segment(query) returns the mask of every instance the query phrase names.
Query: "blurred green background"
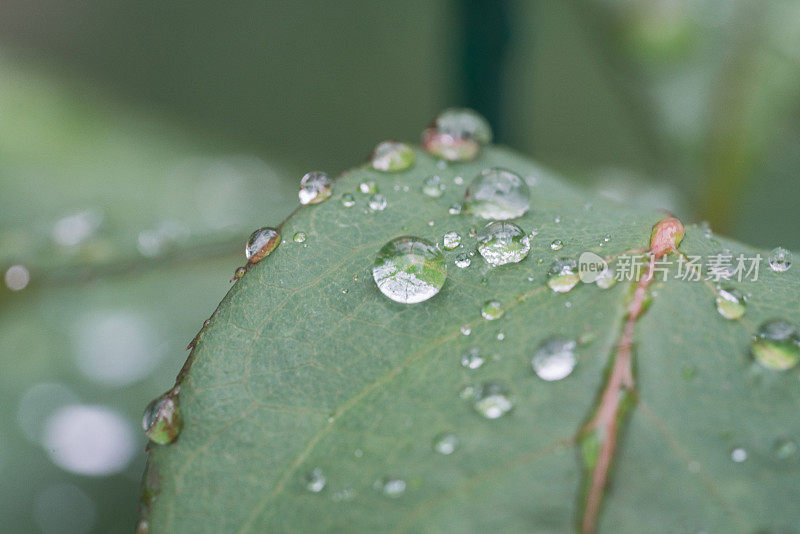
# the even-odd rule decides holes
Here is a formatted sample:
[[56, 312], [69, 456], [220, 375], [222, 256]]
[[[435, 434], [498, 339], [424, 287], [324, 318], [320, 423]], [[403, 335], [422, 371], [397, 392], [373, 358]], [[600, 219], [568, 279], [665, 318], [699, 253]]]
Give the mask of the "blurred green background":
[[390, 138], [413, 141], [437, 112], [452, 104], [472, 107], [489, 117], [499, 140], [602, 194], [645, 205], [670, 209], [689, 221], [709, 221], [713, 229], [757, 246], [800, 248], [797, 212], [800, 165], [800, 1], [709, 0], [375, 1], [360, 0], [212, 3], [105, 0], [101, 2], [7, 0], [0, 5], [0, 266], [7, 282], [0, 289], [0, 473], [4, 532], [130, 532], [133, 528], [145, 440], [138, 423], [146, 402], [170, 386], [187, 353], [182, 350], [226, 291], [232, 270], [243, 261], [243, 241], [254, 227], [277, 223], [292, 209], [299, 175], [315, 168], [337, 173], [364, 160], [378, 141]]

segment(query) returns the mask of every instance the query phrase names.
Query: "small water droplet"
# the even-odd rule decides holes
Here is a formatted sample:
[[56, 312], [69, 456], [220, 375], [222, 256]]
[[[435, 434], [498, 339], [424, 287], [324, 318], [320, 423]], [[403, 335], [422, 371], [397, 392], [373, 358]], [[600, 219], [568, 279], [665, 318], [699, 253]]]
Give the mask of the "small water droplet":
[[302, 243], [306, 241], [308, 235], [304, 232], [296, 232], [293, 237], [293, 241], [298, 243]]
[[373, 153], [371, 160], [372, 167], [376, 170], [384, 172], [397, 172], [405, 170], [412, 166], [415, 161], [415, 155], [413, 150], [408, 144], [392, 141], [385, 141], [378, 144]]
[[563, 293], [569, 292], [579, 282], [579, 276], [577, 272], [577, 263], [574, 259], [568, 258], [559, 258], [554, 261], [549, 268], [547, 274], [547, 284], [554, 292]]
[[719, 289], [715, 300], [717, 310], [725, 319], [734, 320], [739, 318], [744, 315], [746, 307], [745, 297], [739, 290], [731, 288]]
[[462, 205], [459, 203], [453, 203], [448, 209], [448, 213], [451, 215], [457, 215], [461, 213], [462, 209]]
[[778, 438], [773, 445], [773, 451], [776, 457], [781, 460], [785, 460], [793, 456], [798, 451], [798, 446], [796, 442], [787, 438]]
[[247, 268], [243, 266], [242, 266], [235, 269], [234, 274], [230, 281], [231, 282], [233, 282], [240, 279], [246, 274], [247, 270]]
[[465, 325], [463, 325], [460, 329], [461, 334], [467, 336], [469, 336], [471, 333], [471, 329], [469, 326]]
[[610, 242], [612, 238], [611, 234], [605, 234], [602, 239], [601, 242], [602, 243], [606, 243]]
[[792, 253], [786, 249], [781, 247], [777, 247], [769, 253], [768, 261], [771, 269], [776, 272], [785, 272], [792, 266]]
[[748, 454], [746, 450], [742, 448], [738, 447], [731, 450], [731, 458], [734, 462], [739, 463], [744, 462], [748, 458]]
[[563, 247], [563, 241], [559, 239], [558, 239], [551, 241], [550, 248], [553, 250], [561, 250]]
[[464, 181], [464, 178], [461, 176], [455, 176], [453, 179], [453, 183], [456, 185], [463, 185]]
[[442, 196], [445, 190], [445, 186], [438, 175], [433, 175], [428, 177], [423, 181], [422, 190], [423, 194], [430, 197], [434, 198], [438, 198]]
[[369, 198], [368, 205], [371, 211], [383, 211], [387, 206], [387, 201], [385, 197], [381, 194], [374, 194]]
[[254, 264], [260, 261], [267, 256], [279, 246], [281, 239], [281, 234], [277, 229], [269, 227], [265, 227], [259, 229], [252, 233], [246, 245], [245, 254], [249, 262]]
[[431, 220], [429, 221], [427, 222], [429, 223], [427, 223], [429, 227], [433, 227], [435, 225], [435, 221]]
[[444, 111], [437, 116], [432, 125], [423, 132], [422, 143], [426, 151], [440, 158], [450, 161], [463, 161], [473, 159], [477, 154], [481, 146], [491, 142], [492, 134], [490, 126], [484, 117], [472, 110], [461, 108], [452, 108]]
[[491, 168], [483, 171], [473, 179], [466, 191], [464, 205], [467, 210], [476, 215], [485, 219], [504, 220], [520, 217], [530, 209], [530, 193], [527, 184], [516, 174], [507, 170], [496, 168]]
[[444, 433], [439, 435], [434, 439], [433, 448], [435, 452], [445, 455], [449, 455], [454, 452], [458, 445], [458, 439], [456, 435], [452, 433]]
[[349, 208], [353, 207], [355, 204], [355, 199], [353, 195], [349, 193], [344, 193], [341, 198], [341, 202], [344, 207]]
[[505, 340], [506, 336], [504, 332], [500, 331], [497, 335], [496, 337], [498, 341], [502, 341]]
[[451, 250], [457, 247], [461, 244], [461, 236], [456, 232], [447, 232], [443, 237], [443, 247], [447, 250]]
[[175, 391], [172, 390], [154, 399], [149, 403], [145, 410], [142, 421], [142, 426], [146, 434], [152, 442], [163, 445], [175, 441], [180, 433], [182, 426], [182, 420]]
[[30, 278], [30, 274], [27, 268], [22, 265], [13, 265], [6, 270], [4, 281], [7, 287], [12, 291], [19, 291], [25, 288], [29, 284]]
[[324, 172], [314, 171], [306, 174], [301, 178], [300, 185], [300, 189], [298, 194], [301, 205], [315, 204], [320, 203], [328, 199], [331, 195], [332, 182], [329, 176]]
[[800, 359], [800, 336], [795, 326], [783, 320], [774, 320], [764, 323], [760, 326], [752, 345], [751, 352], [757, 362], [767, 369], [783, 371], [794, 367]]
[[561, 218], [560, 216], [556, 216], [555, 218], [554, 216], [554, 223], [559, 224], [561, 223]]
[[436, 246], [426, 240], [417, 237], [403, 236], [389, 241], [379, 252], [372, 270], [373, 277], [381, 292], [393, 301], [404, 303], [417, 303], [427, 300], [438, 293], [446, 281], [446, 267], [444, 255]]
[[320, 493], [325, 488], [327, 480], [322, 470], [319, 467], [315, 468], [305, 476], [305, 485], [306, 489], [314, 493]]
[[530, 237], [515, 223], [495, 221], [487, 224], [477, 237], [479, 254], [492, 266], [498, 266], [510, 263], [517, 263], [526, 258], [530, 250]]
[[360, 183], [359, 186], [359, 191], [363, 194], [374, 194], [379, 192], [379, 189], [376, 184], [373, 180], [368, 180]]
[[379, 490], [384, 496], [392, 498], [398, 498], [402, 496], [406, 489], [406, 482], [400, 478], [387, 477], [387, 478], [376, 480], [374, 487]]
[[537, 349], [531, 361], [533, 369], [539, 378], [548, 381], [558, 381], [570, 375], [574, 368], [577, 362], [575, 354], [576, 341], [558, 337], [553, 337], [542, 342]]
[[462, 388], [459, 392], [459, 397], [463, 400], [470, 400], [474, 398], [475, 394], [475, 387], [471, 385], [467, 385]]
[[504, 312], [502, 305], [499, 301], [490, 300], [485, 302], [481, 309], [481, 314], [484, 319], [489, 320], [494, 320], [498, 319], [503, 316]]
[[455, 258], [454, 262], [456, 266], [463, 269], [469, 267], [471, 263], [471, 259], [467, 253], [461, 253]]
[[476, 347], [472, 347], [463, 354], [461, 358], [461, 365], [468, 369], [474, 370], [480, 368], [485, 362], [485, 360], [480, 353], [479, 349]]
[[501, 417], [510, 411], [514, 406], [507, 389], [503, 384], [496, 382], [488, 382], [483, 384], [474, 392], [473, 399], [473, 409], [482, 416], [488, 419], [496, 419]]

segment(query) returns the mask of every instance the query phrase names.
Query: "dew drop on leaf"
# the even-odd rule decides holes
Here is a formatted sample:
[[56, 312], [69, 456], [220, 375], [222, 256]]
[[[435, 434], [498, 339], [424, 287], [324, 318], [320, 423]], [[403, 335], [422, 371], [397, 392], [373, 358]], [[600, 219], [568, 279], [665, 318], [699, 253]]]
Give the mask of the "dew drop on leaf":
[[453, 203], [448, 209], [448, 213], [451, 215], [457, 215], [461, 213], [462, 209], [462, 205], [459, 203]]
[[323, 471], [317, 467], [308, 473], [305, 478], [305, 485], [306, 489], [314, 493], [319, 493], [325, 488], [327, 481]]
[[402, 479], [391, 477], [387, 477], [387, 478], [376, 480], [375, 486], [385, 497], [396, 498], [400, 497], [405, 493], [406, 487], [406, 482]]
[[372, 167], [376, 170], [384, 172], [397, 172], [405, 170], [411, 167], [415, 161], [415, 155], [412, 147], [404, 143], [391, 141], [384, 141], [377, 145], [373, 153], [371, 160]]
[[455, 257], [454, 262], [456, 266], [462, 269], [469, 267], [471, 263], [471, 259], [467, 253], [462, 253]]
[[485, 362], [485, 360], [477, 347], [472, 347], [465, 352], [461, 357], [461, 365], [465, 368], [472, 370], [480, 368]]
[[182, 426], [182, 420], [176, 395], [174, 389], [152, 400], [145, 409], [142, 421], [142, 426], [151, 441], [158, 444], [167, 444], [175, 441], [180, 433]]
[[369, 198], [368, 205], [371, 211], [383, 211], [387, 206], [387, 201], [385, 197], [381, 194], [374, 194]]
[[315, 204], [320, 203], [328, 199], [331, 195], [332, 182], [329, 176], [324, 172], [314, 171], [306, 174], [301, 178], [300, 185], [300, 189], [298, 194], [301, 205]]
[[559, 239], [558, 239], [551, 241], [550, 248], [553, 250], [561, 250], [563, 247], [563, 241]]
[[359, 187], [359, 191], [363, 194], [376, 194], [379, 190], [375, 182], [371, 180], [360, 182]]
[[574, 259], [568, 258], [559, 258], [552, 263], [547, 272], [547, 284], [554, 292], [561, 293], [569, 292], [579, 282], [579, 276], [577, 272], [577, 263]]
[[429, 197], [434, 198], [438, 198], [442, 196], [445, 190], [445, 186], [438, 175], [433, 175], [428, 177], [423, 181], [422, 190], [423, 194]]
[[751, 351], [752, 355], [759, 364], [768, 369], [782, 371], [794, 367], [800, 359], [800, 336], [795, 326], [783, 320], [771, 320], [761, 325], [752, 344]]
[[513, 223], [496, 221], [486, 225], [477, 237], [479, 254], [492, 266], [498, 266], [510, 263], [517, 263], [526, 258], [530, 250], [530, 238], [520, 227]]
[[776, 272], [785, 272], [792, 266], [792, 253], [788, 250], [782, 247], [777, 247], [771, 251], [768, 257], [768, 262], [771, 269]]
[[748, 458], [748, 454], [746, 450], [740, 447], [737, 447], [732, 450], [730, 455], [732, 460], [737, 463], [744, 462]]
[[739, 290], [731, 288], [718, 290], [715, 300], [717, 310], [721, 316], [727, 319], [732, 320], [738, 319], [744, 315], [746, 308], [745, 297]]
[[456, 232], [448, 232], [444, 234], [442, 244], [443, 242], [443, 247], [447, 250], [451, 250], [457, 247], [461, 244], [461, 236]]
[[307, 234], [304, 232], [296, 232], [293, 237], [293, 241], [297, 243], [303, 243], [305, 242], [307, 238]]
[[476, 389], [473, 396], [473, 407], [476, 412], [487, 419], [496, 419], [501, 417], [510, 411], [515, 406], [506, 387], [502, 384], [498, 382], [486, 382]]
[[499, 301], [491, 300], [485, 302], [481, 309], [481, 314], [484, 319], [489, 320], [494, 320], [498, 319], [503, 316], [504, 312], [502, 305]]
[[433, 450], [438, 453], [445, 455], [449, 455], [454, 452], [458, 445], [458, 439], [456, 435], [452, 433], [444, 433], [439, 435], [434, 439], [433, 446]]
[[341, 198], [341, 202], [344, 207], [349, 208], [353, 207], [355, 204], [355, 199], [353, 195], [349, 193], [344, 193]]
[[272, 252], [280, 245], [281, 235], [277, 229], [269, 227], [264, 227], [253, 232], [247, 242], [245, 251], [246, 257], [250, 263], [257, 263]]
[[492, 168], [483, 171], [473, 179], [466, 191], [464, 205], [468, 211], [484, 219], [505, 220], [523, 216], [530, 208], [530, 193], [527, 184], [515, 173], [508, 170], [497, 168]]
[[546, 340], [539, 345], [531, 361], [533, 369], [537, 376], [542, 379], [548, 381], [558, 381], [570, 375], [574, 368], [577, 362], [575, 354], [576, 342], [562, 337], [554, 337]]
[[373, 277], [380, 291], [393, 301], [404, 303], [418, 303], [429, 299], [438, 293], [446, 281], [446, 267], [444, 255], [437, 247], [428, 241], [418, 237], [402, 236], [390, 241], [379, 251], [372, 270]]

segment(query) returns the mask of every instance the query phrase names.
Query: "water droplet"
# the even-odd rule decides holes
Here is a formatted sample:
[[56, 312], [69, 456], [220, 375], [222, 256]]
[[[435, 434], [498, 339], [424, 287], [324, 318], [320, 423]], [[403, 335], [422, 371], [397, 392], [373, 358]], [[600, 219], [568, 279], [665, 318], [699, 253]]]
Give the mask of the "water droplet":
[[327, 481], [322, 470], [317, 467], [307, 474], [305, 478], [305, 485], [306, 489], [314, 493], [319, 493], [325, 488]]
[[492, 266], [498, 266], [510, 263], [517, 263], [526, 258], [530, 250], [530, 237], [515, 223], [495, 221], [486, 225], [477, 237], [479, 254]]
[[230, 281], [231, 282], [233, 282], [240, 279], [246, 274], [247, 270], [247, 268], [243, 266], [239, 266], [241, 267], [236, 268], [234, 272], [234, 274]]
[[614, 274], [611, 269], [605, 269], [599, 273], [595, 281], [596, 285], [601, 289], [609, 289], [615, 285], [617, 281]]
[[461, 213], [462, 209], [462, 205], [459, 203], [453, 203], [448, 209], [448, 213], [451, 215], [457, 215]]
[[739, 463], [744, 462], [748, 458], [748, 454], [746, 450], [742, 448], [738, 447], [731, 450], [731, 458], [734, 462]]
[[746, 304], [744, 295], [736, 289], [728, 288], [730, 289], [719, 289], [716, 298], [716, 303], [717, 311], [726, 319], [734, 320], [743, 316], [745, 312]]
[[570, 375], [574, 368], [577, 362], [575, 354], [576, 341], [558, 337], [554, 337], [546, 340], [540, 344], [532, 359], [532, 365], [535, 372], [539, 378], [548, 381], [558, 381]]
[[374, 194], [380, 192], [375, 182], [371, 180], [360, 182], [359, 187], [359, 191], [363, 194]]
[[496, 419], [508, 413], [514, 406], [507, 389], [504, 385], [496, 382], [488, 382], [483, 384], [474, 392], [473, 399], [473, 407], [477, 413], [488, 419]]
[[463, 269], [469, 267], [471, 263], [471, 259], [467, 253], [462, 253], [455, 257], [454, 262], [456, 266]]
[[413, 149], [408, 145], [403, 143], [391, 141], [385, 141], [378, 144], [373, 153], [371, 160], [372, 167], [376, 170], [384, 172], [397, 172], [405, 170], [412, 166], [415, 161], [415, 155]]
[[332, 182], [329, 176], [324, 172], [314, 171], [306, 174], [301, 178], [300, 185], [300, 189], [298, 194], [301, 205], [315, 204], [320, 203], [328, 199], [331, 195]]
[[577, 272], [577, 263], [574, 259], [568, 258], [559, 258], [552, 263], [547, 272], [547, 284], [554, 292], [563, 293], [569, 292], [579, 282], [579, 276]]
[[22, 265], [13, 265], [7, 269], [4, 280], [7, 287], [12, 291], [19, 291], [25, 288], [28, 284], [30, 280], [30, 275], [28, 269]]
[[530, 193], [527, 184], [516, 174], [507, 170], [494, 168], [485, 170], [473, 179], [466, 191], [464, 206], [470, 212], [485, 219], [504, 220], [520, 217], [530, 209]]
[[443, 235], [443, 247], [447, 250], [451, 250], [457, 247], [461, 244], [461, 236], [456, 232], [449, 232]]
[[470, 400], [474, 398], [475, 394], [475, 388], [471, 385], [467, 385], [462, 388], [459, 392], [459, 397], [463, 400]]
[[795, 366], [800, 358], [800, 336], [796, 327], [783, 320], [772, 320], [761, 325], [752, 344], [751, 351], [756, 361], [767, 369], [776, 370], [786, 370]]
[[561, 223], [561, 218], [560, 216], [556, 216], [555, 218], [554, 216], [554, 223], [559, 224]]
[[613, 237], [609, 234], [605, 234], [602, 239], [601, 242], [601, 244], [610, 242], [612, 238]]
[[500, 331], [497, 335], [496, 337], [498, 341], [502, 341], [505, 340], [506, 336], [504, 332]]
[[347, 208], [353, 207], [355, 204], [355, 199], [353, 195], [349, 193], [346, 193], [342, 195], [341, 200], [342, 205]]
[[484, 358], [482, 357], [478, 348], [476, 347], [472, 347], [463, 354], [461, 358], [461, 365], [466, 368], [473, 370], [480, 368], [485, 362]]
[[777, 247], [769, 253], [768, 261], [771, 269], [776, 272], [785, 272], [792, 266], [792, 253], [786, 249], [781, 247]]
[[471, 329], [469, 326], [465, 325], [463, 325], [460, 329], [461, 334], [467, 336], [469, 336], [471, 333]]
[[384, 496], [392, 498], [398, 498], [403, 495], [406, 489], [406, 482], [400, 478], [387, 477], [387, 478], [376, 480], [375, 484], [375, 488], [379, 490]]
[[387, 206], [387, 201], [385, 197], [381, 194], [374, 194], [369, 198], [368, 205], [371, 211], [383, 211]]
[[428, 177], [423, 181], [422, 192], [427, 196], [434, 198], [438, 198], [442, 196], [445, 190], [445, 186], [438, 175], [433, 175]]
[[550, 248], [553, 250], [561, 250], [563, 247], [563, 241], [559, 239], [558, 239], [551, 241]]
[[777, 459], [784, 460], [790, 458], [797, 452], [798, 446], [796, 442], [790, 439], [784, 438], [778, 438], [773, 445], [773, 451]]
[[436, 295], [444, 284], [446, 277], [446, 267], [444, 255], [436, 246], [426, 240], [416, 237], [403, 236], [391, 240], [379, 251], [372, 271], [373, 277], [381, 292], [391, 300], [404, 303], [416, 303], [424, 301]]
[[502, 305], [499, 301], [491, 300], [485, 302], [481, 309], [481, 314], [484, 319], [489, 320], [494, 320], [498, 319], [503, 316], [504, 312]]
[[281, 238], [281, 234], [277, 229], [269, 227], [264, 227], [253, 232], [248, 240], [245, 251], [246, 257], [250, 263], [254, 264], [260, 261], [267, 256], [279, 246]]
[[293, 237], [293, 241], [299, 243], [303, 243], [305, 242], [307, 238], [307, 234], [304, 232], [296, 232]]
[[492, 138], [491, 127], [484, 117], [472, 110], [461, 108], [450, 108], [439, 114], [432, 125], [423, 132], [422, 143], [425, 150], [434, 155], [448, 161], [463, 161], [473, 159], [477, 154], [481, 146], [490, 143]]
[[454, 452], [458, 445], [458, 439], [456, 435], [451, 433], [445, 433], [439, 435], [434, 439], [433, 448], [435, 452], [445, 455], [449, 455]]
[[149, 403], [145, 410], [142, 421], [142, 426], [151, 441], [160, 445], [171, 443], [177, 439], [182, 427], [182, 420], [175, 392], [172, 390], [154, 399]]

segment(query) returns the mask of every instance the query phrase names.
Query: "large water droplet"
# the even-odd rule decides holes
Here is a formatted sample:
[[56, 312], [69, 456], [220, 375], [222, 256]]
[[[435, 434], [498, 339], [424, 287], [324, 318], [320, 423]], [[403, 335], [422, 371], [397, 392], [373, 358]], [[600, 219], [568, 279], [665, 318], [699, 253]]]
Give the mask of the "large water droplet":
[[513, 408], [514, 404], [505, 386], [496, 382], [488, 382], [483, 384], [474, 392], [473, 401], [473, 407], [477, 413], [488, 419], [496, 419], [506, 414]]
[[408, 145], [403, 143], [391, 141], [385, 141], [376, 146], [371, 159], [372, 167], [376, 170], [386, 172], [397, 172], [405, 170], [412, 166], [415, 160], [415, 155], [413, 149]]
[[439, 435], [434, 439], [433, 446], [434, 451], [444, 455], [449, 455], [454, 452], [458, 445], [458, 439], [456, 435], [451, 433], [445, 433]]
[[178, 436], [182, 428], [182, 419], [178, 404], [178, 400], [173, 391], [170, 391], [158, 397], [149, 403], [145, 410], [142, 421], [142, 426], [151, 441], [158, 444], [167, 444], [173, 442]]
[[392, 498], [397, 498], [403, 495], [406, 489], [406, 482], [402, 479], [391, 477], [387, 477], [387, 478], [376, 480], [374, 487], [379, 490], [384, 496]]
[[392, 300], [403, 303], [417, 303], [427, 300], [438, 293], [446, 280], [446, 267], [444, 255], [437, 247], [428, 241], [418, 237], [402, 236], [389, 241], [379, 252], [372, 271], [374, 280], [383, 294]]
[[245, 251], [246, 257], [250, 263], [257, 263], [269, 254], [279, 246], [281, 239], [281, 234], [277, 229], [269, 227], [264, 227], [253, 232], [247, 242]]
[[491, 127], [484, 117], [472, 110], [460, 108], [450, 108], [439, 114], [432, 125], [423, 132], [422, 140], [423, 146], [429, 153], [446, 160], [453, 161], [462, 161], [472, 159], [476, 156], [481, 146], [490, 143], [492, 138]]
[[480, 368], [484, 364], [485, 360], [477, 347], [472, 347], [463, 354], [461, 358], [461, 365], [468, 369], [474, 370]]
[[456, 232], [447, 232], [443, 237], [443, 247], [447, 250], [451, 250], [457, 247], [461, 244], [461, 236]]
[[515, 223], [495, 221], [487, 224], [477, 237], [479, 254], [489, 263], [494, 266], [520, 262], [527, 256], [530, 250], [530, 237]]
[[328, 199], [331, 195], [331, 188], [332, 182], [329, 176], [325, 172], [314, 171], [306, 174], [301, 178], [300, 189], [298, 194], [300, 203], [304, 205], [320, 203]]
[[387, 201], [385, 197], [381, 194], [374, 194], [369, 198], [368, 205], [371, 211], [383, 211], [387, 206]]
[[428, 177], [423, 181], [422, 192], [427, 196], [434, 198], [438, 198], [442, 196], [445, 190], [445, 186], [438, 175], [433, 175]]
[[494, 320], [498, 319], [503, 316], [504, 312], [502, 305], [499, 301], [493, 300], [485, 302], [481, 309], [481, 314], [484, 319], [489, 320]]
[[781, 247], [777, 247], [770, 252], [768, 259], [769, 264], [771, 269], [776, 272], [785, 272], [792, 266], [792, 253], [788, 250]]
[[552, 263], [547, 272], [547, 284], [554, 292], [563, 293], [569, 292], [579, 282], [579, 276], [577, 272], [577, 263], [574, 259], [568, 258], [559, 258]]
[[773, 320], [762, 324], [759, 329], [753, 342], [751, 349], [752, 354], [757, 362], [768, 369], [782, 371], [794, 367], [800, 359], [800, 336], [795, 326], [783, 320]]
[[565, 378], [571, 374], [577, 362], [575, 354], [576, 341], [558, 337], [553, 337], [540, 344], [532, 359], [532, 367], [539, 378], [548, 381], [556, 381]]
[[473, 179], [466, 192], [464, 206], [470, 212], [485, 219], [505, 220], [522, 216], [530, 209], [530, 194], [528, 186], [520, 176], [508, 170], [494, 168], [485, 170]]
[[327, 482], [326, 478], [322, 470], [317, 467], [307, 474], [305, 478], [305, 485], [306, 489], [314, 493], [318, 493], [322, 491], [325, 487]]
[[745, 298], [743, 294], [737, 289], [730, 288], [717, 290], [716, 303], [717, 310], [724, 318], [732, 320], [738, 319], [744, 315], [746, 307]]

